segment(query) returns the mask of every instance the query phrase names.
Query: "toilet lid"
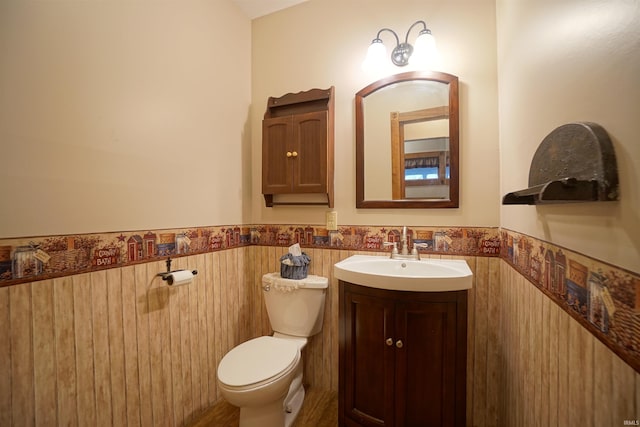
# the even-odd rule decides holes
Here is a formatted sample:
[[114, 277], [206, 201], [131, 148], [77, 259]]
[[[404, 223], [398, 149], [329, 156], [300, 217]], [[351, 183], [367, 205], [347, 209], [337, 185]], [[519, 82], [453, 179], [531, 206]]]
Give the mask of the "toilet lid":
[[224, 356], [218, 367], [218, 379], [223, 383], [230, 386], [241, 387], [261, 382], [277, 375], [284, 371], [297, 361], [299, 350], [298, 345], [293, 341], [267, 336], [263, 336], [245, 342], [234, 348]]

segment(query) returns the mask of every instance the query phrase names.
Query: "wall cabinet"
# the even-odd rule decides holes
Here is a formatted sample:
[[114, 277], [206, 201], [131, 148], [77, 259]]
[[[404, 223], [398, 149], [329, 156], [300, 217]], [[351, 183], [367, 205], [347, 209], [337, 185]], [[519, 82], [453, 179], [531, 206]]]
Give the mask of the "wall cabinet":
[[[278, 204], [321, 204], [333, 207], [334, 128], [333, 111], [333, 87], [325, 90], [319, 89], [287, 95], [279, 98], [269, 98], [267, 110], [264, 117], [262, 129], [262, 191], [265, 198], [266, 207]], [[279, 202], [274, 200], [274, 194], [323, 194], [327, 201], [317, 202]]]
[[339, 396], [339, 420], [341, 426], [439, 426], [464, 426], [466, 415], [466, 364], [467, 292], [410, 292], [375, 289], [340, 281]]

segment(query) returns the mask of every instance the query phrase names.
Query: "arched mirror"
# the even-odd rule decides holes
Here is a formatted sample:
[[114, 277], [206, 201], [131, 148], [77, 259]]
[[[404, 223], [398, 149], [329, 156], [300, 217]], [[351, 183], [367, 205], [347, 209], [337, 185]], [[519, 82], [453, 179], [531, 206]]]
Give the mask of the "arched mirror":
[[371, 84], [356, 93], [356, 208], [457, 208], [459, 192], [459, 167], [458, 77], [449, 74], [436, 72], [407, 72], [382, 79]]

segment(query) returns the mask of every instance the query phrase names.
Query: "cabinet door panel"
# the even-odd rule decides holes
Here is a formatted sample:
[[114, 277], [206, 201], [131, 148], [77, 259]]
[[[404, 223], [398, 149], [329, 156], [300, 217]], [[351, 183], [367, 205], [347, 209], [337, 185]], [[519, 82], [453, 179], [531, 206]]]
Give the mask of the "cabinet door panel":
[[429, 427], [466, 426], [466, 351], [467, 291], [422, 293], [391, 291], [369, 288], [340, 281], [340, 373], [339, 414], [340, 425], [345, 427], [368, 426]]
[[296, 143], [295, 149], [298, 154], [294, 162], [294, 191], [303, 193], [314, 192], [325, 193], [327, 186], [327, 144], [328, 124], [327, 120], [328, 114], [325, 110], [293, 116], [293, 138]]
[[386, 340], [393, 337], [394, 319], [394, 306], [393, 302], [354, 293], [345, 293], [345, 300], [346, 338], [345, 385], [345, 415], [363, 426], [391, 426], [393, 422], [393, 413], [394, 353], [395, 347], [387, 345]]
[[291, 184], [292, 164], [293, 158], [287, 157], [287, 153], [293, 150], [291, 123], [291, 117], [280, 117], [282, 118], [263, 119], [263, 141], [262, 148], [263, 164], [262, 173], [263, 193], [276, 194], [283, 193], [287, 193], [291, 191]]
[[396, 352], [396, 395], [406, 397], [396, 402], [396, 425], [409, 426], [443, 426], [454, 425], [455, 398], [456, 322], [456, 302], [404, 302], [396, 305], [396, 334], [403, 344]]

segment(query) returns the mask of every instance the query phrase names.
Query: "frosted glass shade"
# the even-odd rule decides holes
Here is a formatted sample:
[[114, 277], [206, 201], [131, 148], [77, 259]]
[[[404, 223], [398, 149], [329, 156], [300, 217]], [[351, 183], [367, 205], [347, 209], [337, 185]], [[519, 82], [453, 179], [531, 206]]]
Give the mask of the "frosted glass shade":
[[383, 43], [379, 39], [375, 39], [369, 47], [367, 53], [366, 57], [362, 65], [363, 71], [372, 71], [384, 66], [387, 59], [387, 52], [386, 48]]
[[437, 57], [437, 52], [435, 38], [428, 32], [422, 31], [416, 40], [413, 53], [409, 60], [409, 63], [419, 69], [430, 69]]

